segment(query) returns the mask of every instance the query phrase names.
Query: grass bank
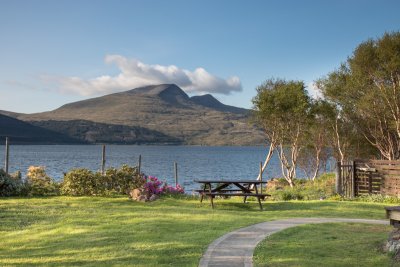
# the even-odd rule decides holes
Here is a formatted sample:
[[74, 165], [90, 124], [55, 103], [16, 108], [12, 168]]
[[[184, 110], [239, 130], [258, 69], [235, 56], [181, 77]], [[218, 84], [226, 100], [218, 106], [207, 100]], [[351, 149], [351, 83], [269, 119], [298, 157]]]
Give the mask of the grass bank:
[[385, 266], [400, 266], [389, 256], [383, 252], [382, 242], [388, 238], [388, 232], [392, 231], [392, 226], [376, 225], [371, 225], [348, 223], [326, 223], [322, 224], [303, 225], [284, 230], [268, 237], [258, 245], [254, 253], [254, 264], [256, 267], [267, 266], [282, 267], [297, 266], [321, 266], [332, 267], [343, 266], [350, 267], [362, 266], [366, 267]]
[[241, 227], [264, 221], [296, 217], [335, 217], [384, 219], [384, 204], [371, 203], [323, 201], [265, 202], [264, 211], [260, 211], [256, 202], [243, 204], [240, 199], [216, 200], [216, 210], [211, 209], [208, 202], [200, 204], [198, 199], [181, 199], [165, 197], [155, 202], [147, 203], [132, 202], [125, 197], [110, 198], [94, 197], [52, 197], [48, 198], [0, 198], [0, 266], [78, 266], [197, 266], [201, 255], [212, 241], [225, 233]]

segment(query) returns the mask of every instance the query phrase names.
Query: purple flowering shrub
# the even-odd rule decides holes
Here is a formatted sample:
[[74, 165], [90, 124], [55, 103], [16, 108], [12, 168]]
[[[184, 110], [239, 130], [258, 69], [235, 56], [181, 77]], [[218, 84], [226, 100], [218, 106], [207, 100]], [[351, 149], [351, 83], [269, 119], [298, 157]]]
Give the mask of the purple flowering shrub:
[[178, 184], [176, 187], [170, 186], [166, 183], [161, 182], [157, 177], [152, 176], [148, 176], [146, 180], [148, 181], [144, 184], [143, 188], [145, 193], [149, 196], [153, 195], [153, 194], [157, 195], [166, 194], [184, 194], [184, 188], [182, 187]]
[[166, 184], [164, 184], [163, 189], [163, 193], [168, 194], [184, 194], [184, 188], [182, 187], [178, 184], [176, 187], [170, 186]]

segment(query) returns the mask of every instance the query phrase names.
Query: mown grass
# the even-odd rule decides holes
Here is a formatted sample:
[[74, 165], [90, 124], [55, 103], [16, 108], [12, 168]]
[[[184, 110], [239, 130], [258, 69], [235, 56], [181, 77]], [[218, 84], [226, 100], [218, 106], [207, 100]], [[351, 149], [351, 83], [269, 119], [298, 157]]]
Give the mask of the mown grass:
[[169, 266], [197, 266], [202, 254], [210, 243], [221, 235], [238, 228], [264, 221], [295, 217], [335, 217], [384, 219], [384, 204], [373, 203], [323, 201], [285, 202], [264, 202], [264, 211], [260, 211], [256, 202], [243, 204], [240, 199], [216, 200], [216, 208], [212, 210], [207, 201], [200, 204], [197, 198], [174, 198], [166, 197], [151, 203], [132, 202], [125, 197], [108, 198], [94, 197], [52, 197], [50, 198], [0, 198], [0, 266]]
[[254, 265], [259, 267], [264, 266], [284, 267], [285, 266], [324, 266], [328, 267], [347, 266], [363, 266], [367, 267], [386, 266], [399, 266], [400, 264], [393, 261], [387, 254], [383, 253], [383, 243], [391, 230], [391, 226], [379, 225], [369, 225], [349, 223], [327, 223], [325, 224], [314, 224], [304, 225], [284, 230], [268, 237], [257, 246], [254, 255]]

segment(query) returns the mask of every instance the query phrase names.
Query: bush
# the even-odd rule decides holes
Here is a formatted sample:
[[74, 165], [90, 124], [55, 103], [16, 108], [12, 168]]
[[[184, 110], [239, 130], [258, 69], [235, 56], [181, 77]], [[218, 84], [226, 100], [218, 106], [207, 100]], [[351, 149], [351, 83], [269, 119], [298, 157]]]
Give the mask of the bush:
[[0, 169], [0, 196], [4, 197], [5, 196], [18, 196], [25, 192], [25, 186], [23, 182], [22, 183], [21, 174], [19, 173], [14, 174], [16, 175], [10, 175], [6, 173], [3, 169]]
[[368, 202], [379, 203], [398, 204], [400, 203], [400, 198], [392, 196], [388, 196], [380, 194], [372, 194], [368, 195], [361, 195], [351, 200], [357, 201]]
[[63, 195], [82, 196], [102, 195], [123, 194], [128, 194], [131, 189], [136, 188], [141, 188], [146, 182], [143, 175], [139, 173], [136, 167], [130, 167], [124, 164], [120, 169], [112, 168], [107, 169], [104, 176], [97, 172], [93, 172], [86, 169], [74, 169], [65, 174], [61, 188], [61, 192]]
[[65, 195], [80, 196], [88, 196], [101, 194], [104, 190], [102, 176], [87, 169], [74, 169], [65, 174], [63, 182], [61, 188], [61, 194]]
[[291, 188], [284, 179], [276, 179], [271, 182], [267, 187], [267, 193], [271, 194], [271, 198], [275, 200], [285, 201], [292, 200], [314, 200], [325, 199], [335, 194], [334, 188], [335, 186], [335, 174], [323, 174], [314, 181], [307, 180], [303, 179], [295, 179], [295, 186]]
[[168, 185], [165, 181], [164, 185], [157, 177], [151, 176], [147, 177], [147, 181], [143, 186], [144, 191], [148, 197], [154, 194], [158, 195], [165, 194], [169, 195], [184, 194], [184, 190], [179, 184], [175, 187]]
[[127, 165], [123, 165], [120, 169], [112, 168], [107, 169], [105, 174], [106, 186], [106, 192], [114, 192], [118, 194], [128, 194], [131, 189], [135, 188], [139, 188], [143, 186], [145, 182], [143, 175], [140, 175], [137, 167], [131, 167]]
[[44, 196], [59, 195], [59, 184], [57, 183], [51, 178], [46, 174], [44, 167], [38, 166], [30, 166], [28, 169], [27, 177], [26, 181], [27, 193], [30, 196]]

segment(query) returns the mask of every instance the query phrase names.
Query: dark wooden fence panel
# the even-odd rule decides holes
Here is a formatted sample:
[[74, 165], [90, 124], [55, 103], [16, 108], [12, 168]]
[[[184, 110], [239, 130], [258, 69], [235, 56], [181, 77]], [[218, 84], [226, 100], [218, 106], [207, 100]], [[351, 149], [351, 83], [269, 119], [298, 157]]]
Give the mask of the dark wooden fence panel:
[[337, 164], [337, 176], [336, 180], [337, 186], [336, 186], [338, 193], [347, 197], [354, 197], [355, 192], [354, 189], [354, 162], [350, 161], [346, 162], [340, 163]]
[[[400, 160], [393, 161], [385, 160], [356, 160], [351, 162], [347, 162], [343, 164], [338, 164], [337, 179], [337, 192], [347, 197], [352, 197], [364, 194], [382, 194], [392, 196], [400, 196]], [[351, 187], [353, 191], [350, 190]]]

